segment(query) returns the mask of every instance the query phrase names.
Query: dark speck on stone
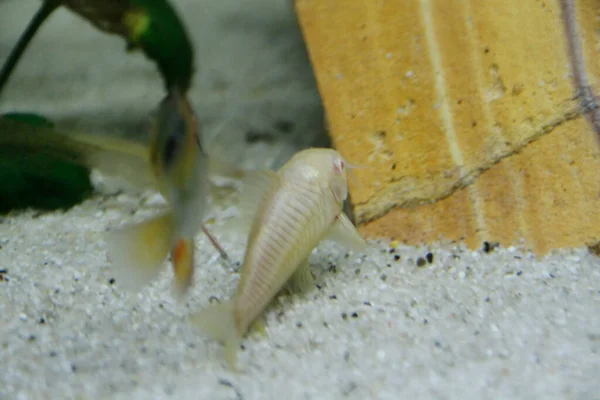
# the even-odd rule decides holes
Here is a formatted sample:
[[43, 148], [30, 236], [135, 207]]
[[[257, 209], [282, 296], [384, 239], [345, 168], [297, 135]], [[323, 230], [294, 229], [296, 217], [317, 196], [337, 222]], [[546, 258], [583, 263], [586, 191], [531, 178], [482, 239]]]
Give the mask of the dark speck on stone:
[[499, 244], [497, 243], [491, 243], [487, 241], [484, 241], [483, 246], [483, 250], [485, 253], [489, 253], [499, 246]]
[[346, 314], [345, 312], [341, 314], [342, 319], [347, 320], [347, 312]]
[[337, 299], [337, 296], [335, 295], [331, 295], [330, 294], [329, 299]]
[[394, 260], [396, 261], [400, 260], [400, 255], [396, 254], [395, 256], [394, 254]]
[[360, 274], [361, 269], [360, 271], [360, 269], [355, 269], [355, 271], [354, 271], [356, 275]]
[[425, 258], [421, 257], [419, 257], [416, 262], [416, 265], [419, 267], [423, 267], [426, 263], [426, 262]]
[[395, 253], [396, 249], [394, 248], [390, 248], [389, 251], [390, 255], [391, 254]]
[[36, 340], [35, 334], [34, 336], [33, 334], [28, 337], [28, 341], [30, 341], [31, 342]]
[[522, 271], [518, 271], [517, 274], [517, 276], [520, 276], [522, 273]]
[[428, 320], [426, 319], [424, 319], [423, 322], [424, 325], [427, 325], [428, 324]]
[[430, 252], [426, 254], [426, 258], [427, 262], [431, 264], [433, 261], [433, 254]]
[[302, 328], [303, 326], [301, 322], [297, 322], [296, 325], [298, 328]]
[[74, 364], [72, 364], [71, 367], [71, 369], [73, 373], [77, 371], [77, 366]]
[[490, 302], [490, 297], [486, 297], [485, 300], [485, 302]]
[[434, 343], [437, 348], [441, 348], [441, 343], [439, 341], [435, 341]]
[[112, 285], [115, 283], [115, 279], [114, 278], [110, 278], [109, 280], [109, 284]]
[[46, 320], [45, 322], [45, 318], [41, 317], [39, 320], [40, 325], [41, 324], [45, 324]]
[[49, 356], [52, 357], [52, 358], [57, 356], [57, 355], [56, 351], [50, 351]]
[[364, 301], [364, 303], [362, 304], [369, 306], [371, 306], [371, 303], [368, 301]]
[[352, 318], [358, 318], [358, 313], [356, 312], [354, 312], [351, 314]]
[[387, 275], [386, 274], [382, 274], [381, 276], [381, 280], [384, 281], [388, 280], [387, 279]]

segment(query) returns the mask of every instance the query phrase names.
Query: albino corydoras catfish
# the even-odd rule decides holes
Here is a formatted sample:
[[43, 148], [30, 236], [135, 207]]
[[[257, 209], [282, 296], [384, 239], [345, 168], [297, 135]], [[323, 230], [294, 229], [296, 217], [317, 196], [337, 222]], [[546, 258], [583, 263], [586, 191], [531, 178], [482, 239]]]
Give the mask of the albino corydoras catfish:
[[194, 261], [194, 237], [201, 227], [217, 248], [218, 247], [204, 226], [203, 221], [209, 193], [208, 159], [201, 145], [197, 120], [193, 110], [186, 97], [177, 90], [172, 90], [161, 103], [154, 121], [150, 149], [149, 163], [159, 191], [170, 207], [169, 211], [151, 219], [132, 226], [110, 232], [107, 237], [108, 257], [113, 263], [118, 282], [135, 291], [157, 276], [169, 251], [172, 256], [176, 290], [179, 295], [185, 294], [193, 281]]
[[231, 300], [207, 308], [190, 317], [190, 321], [205, 334], [225, 344], [226, 360], [231, 368], [236, 369], [236, 353], [244, 335], [278, 293], [285, 288], [300, 293], [314, 285], [309, 260], [312, 250], [323, 240], [333, 240], [355, 251], [364, 252], [367, 244], [341, 209], [348, 194], [347, 175], [347, 164], [336, 150], [323, 148], [311, 148], [297, 153], [277, 172], [266, 171], [261, 184], [255, 183], [258, 204], [251, 227], [237, 292]]

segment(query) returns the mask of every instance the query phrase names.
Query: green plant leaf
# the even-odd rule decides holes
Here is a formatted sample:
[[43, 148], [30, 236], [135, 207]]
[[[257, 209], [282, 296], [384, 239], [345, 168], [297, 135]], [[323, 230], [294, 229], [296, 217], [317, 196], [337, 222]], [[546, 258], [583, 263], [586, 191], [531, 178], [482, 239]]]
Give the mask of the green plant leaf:
[[[94, 191], [89, 177], [89, 170], [78, 163], [76, 154], [65, 154], [61, 158], [47, 152], [41, 152], [31, 151], [30, 146], [0, 141], [0, 213], [4, 213], [31, 208], [45, 210], [67, 209], [84, 200]], [[52, 127], [52, 123], [43, 117], [34, 114], [22, 113], [11, 113], [0, 117], [0, 122], [13, 121], [24, 127], [31, 126]], [[5, 126], [0, 125], [0, 136], [15, 136], [13, 132], [4, 131]]]
[[185, 92], [189, 89], [194, 70], [193, 61], [193, 49], [183, 24], [167, 0], [62, 0], [63, 4], [71, 10], [86, 19], [99, 29], [105, 32], [119, 35], [125, 38], [129, 49], [141, 48], [148, 58], [156, 62], [165, 82], [166, 89], [176, 86]]
[[193, 49], [183, 24], [167, 0], [44, 0], [17, 43], [0, 71], [0, 93], [31, 40], [45, 20], [61, 5], [82, 17], [98, 29], [106, 33], [119, 35], [125, 39], [129, 50], [140, 48], [148, 58], [156, 63], [164, 81], [165, 87], [169, 91], [174, 85], [184, 92], [189, 89], [194, 71], [193, 59], [194, 61]]

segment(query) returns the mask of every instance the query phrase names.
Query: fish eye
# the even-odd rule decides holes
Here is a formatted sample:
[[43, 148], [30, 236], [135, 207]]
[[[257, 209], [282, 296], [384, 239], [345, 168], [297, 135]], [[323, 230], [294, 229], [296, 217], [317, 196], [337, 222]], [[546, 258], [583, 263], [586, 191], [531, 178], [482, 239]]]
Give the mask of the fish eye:
[[343, 160], [339, 159], [335, 160], [334, 159], [334, 164], [333, 164], [335, 172], [340, 174], [344, 172], [344, 170], [345, 164]]

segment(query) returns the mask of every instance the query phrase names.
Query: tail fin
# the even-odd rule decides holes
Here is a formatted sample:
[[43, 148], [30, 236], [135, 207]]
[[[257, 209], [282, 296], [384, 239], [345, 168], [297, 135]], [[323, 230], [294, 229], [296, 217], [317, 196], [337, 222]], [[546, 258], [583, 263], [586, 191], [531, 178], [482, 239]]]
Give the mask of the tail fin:
[[194, 271], [194, 242], [193, 238], [180, 238], [177, 243], [171, 251], [173, 265], [176, 295], [179, 297], [183, 296], [188, 290], [192, 283]]
[[157, 277], [170, 249], [170, 240], [173, 229], [173, 220], [171, 212], [135, 225], [114, 231], [108, 233], [106, 238], [108, 259], [112, 262], [115, 275], [118, 284], [127, 290], [136, 291]]
[[234, 316], [233, 301], [227, 302], [210, 306], [189, 317], [191, 324], [196, 327], [204, 334], [224, 344], [225, 346], [225, 357], [230, 369], [237, 370], [237, 351], [241, 343], [242, 339], [235, 321]]

